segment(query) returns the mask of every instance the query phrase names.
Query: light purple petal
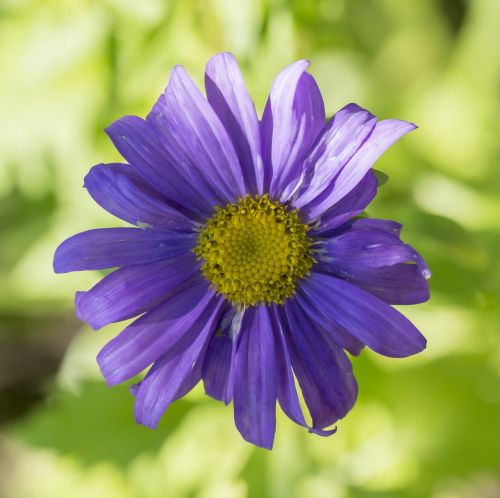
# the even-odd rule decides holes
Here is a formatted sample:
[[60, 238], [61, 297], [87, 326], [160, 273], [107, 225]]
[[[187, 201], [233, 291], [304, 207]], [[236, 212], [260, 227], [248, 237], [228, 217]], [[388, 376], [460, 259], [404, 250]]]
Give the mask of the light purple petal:
[[166, 149], [187, 175], [207, 184], [221, 204], [235, 201], [237, 197], [245, 195], [245, 185], [240, 163], [230, 139], [222, 123], [208, 102], [181, 66], [176, 66], [172, 71], [169, 83], [165, 92], [159, 99], [146, 119], [157, 131]]
[[287, 328], [286, 338], [293, 368], [301, 388], [313, 422], [313, 429], [324, 429], [345, 416], [353, 406], [357, 396], [357, 384], [352, 372], [350, 361], [340, 347], [326, 335], [315, 327], [311, 317], [307, 316], [297, 304], [294, 299], [290, 299], [285, 302], [282, 314], [282, 322]]
[[168, 152], [150, 124], [137, 116], [125, 116], [114, 122], [105, 130], [119, 152], [140, 176], [153, 188], [158, 190], [172, 206], [177, 207], [199, 220], [204, 220], [211, 214], [213, 206], [217, 203], [217, 199], [213, 192], [206, 186], [204, 181], [195, 175], [191, 175], [189, 170], [181, 168], [181, 164]]
[[93, 167], [85, 177], [84, 186], [95, 201], [106, 210], [117, 217], [134, 225], [157, 230], [168, 230], [191, 231], [194, 227], [193, 221], [166, 203], [159, 193], [150, 187], [143, 180], [140, 184], [131, 166], [124, 164], [100, 164]]
[[221, 320], [218, 328], [211, 338], [206, 353], [202, 370], [202, 376], [206, 394], [227, 404], [231, 401], [233, 394], [233, 377], [232, 373], [235, 353], [236, 337], [238, 336], [241, 323], [241, 313], [234, 310], [230, 309]]
[[196, 242], [196, 234], [185, 234], [177, 232], [157, 232], [147, 231], [135, 228], [109, 228], [107, 229], [94, 229], [77, 234], [64, 241], [57, 249], [54, 256], [54, 272], [59, 273], [84, 270], [96, 270], [129, 265], [150, 263], [176, 256], [191, 251]]
[[[310, 218], [314, 218], [320, 215], [348, 194], [362, 179], [381, 155], [388, 148], [397, 140], [407, 133], [416, 128], [415, 124], [397, 120], [384, 120], [376, 123], [370, 135], [356, 153], [340, 171], [329, 185], [327, 190], [315, 199], [310, 202], [305, 208]], [[297, 207], [303, 206], [302, 201], [298, 201]]]
[[209, 304], [213, 301], [214, 291], [209, 289], [206, 283], [191, 287], [171, 296], [163, 303], [140, 317], [104, 346], [97, 357], [100, 369], [108, 384], [113, 385], [120, 383], [136, 375], [173, 348], [182, 348], [187, 333], [196, 322], [200, 320]]
[[422, 351], [426, 345], [426, 340], [411, 322], [396, 310], [378, 298], [350, 283], [329, 275], [312, 272], [308, 278], [301, 281], [296, 296], [299, 305], [304, 298], [316, 309], [317, 313], [310, 316], [316, 320], [329, 322], [334, 326], [338, 324], [379, 354], [392, 357], [406, 357]]
[[[305, 160], [303, 167], [303, 174], [300, 187], [293, 199], [293, 207], [302, 208], [313, 201], [318, 202], [317, 198], [324, 199], [329, 199], [336, 184], [336, 178], [372, 132], [375, 126], [376, 118], [369, 112], [355, 104], [349, 104], [336, 113], [332, 118], [316, 144]], [[335, 202], [330, 202], [329, 207], [333, 206]]]
[[201, 378], [201, 369], [205, 352], [209, 338], [213, 333], [218, 322], [223, 301], [223, 297], [213, 297], [200, 318], [188, 329], [184, 333], [180, 342], [173, 347], [156, 362], [136, 390], [135, 411], [135, 418], [138, 424], [142, 424], [154, 429], [162, 416], [172, 402], [188, 393], [197, 383]]
[[268, 308], [264, 306], [256, 306], [246, 310], [242, 320], [235, 358], [235, 379], [233, 396], [235, 424], [244, 439], [256, 445], [269, 449], [273, 446], [276, 424], [276, 411], [277, 385], [275, 359], [275, 345]]
[[223, 124], [233, 144], [242, 167], [247, 193], [263, 195], [264, 174], [261, 150], [259, 122], [255, 107], [248, 93], [236, 60], [231, 53], [220, 53], [210, 59], [206, 66], [205, 85], [208, 101]]
[[278, 74], [272, 86], [268, 100], [262, 117], [261, 128], [262, 149], [266, 173], [265, 188], [270, 190], [271, 196], [279, 198], [283, 190], [291, 184], [295, 184], [302, 172], [301, 161], [318, 136], [325, 124], [325, 111], [321, 94], [313, 77], [305, 72], [309, 65], [308, 61], [302, 60], [288, 66]]
[[110, 323], [131, 318], [151, 309], [160, 303], [171, 294], [190, 284], [194, 276], [200, 272], [200, 264], [192, 253], [162, 261], [141, 265], [128, 266], [117, 270], [103, 278], [100, 282], [87, 292], [77, 292], [75, 300], [77, 318], [86, 322], [94, 329], [98, 329]]
[[377, 192], [377, 181], [375, 176], [370, 170], [352, 191], [338, 202], [331, 208], [320, 216], [313, 226], [311, 233], [320, 237], [328, 236], [334, 230], [361, 213], [368, 206], [375, 196]]

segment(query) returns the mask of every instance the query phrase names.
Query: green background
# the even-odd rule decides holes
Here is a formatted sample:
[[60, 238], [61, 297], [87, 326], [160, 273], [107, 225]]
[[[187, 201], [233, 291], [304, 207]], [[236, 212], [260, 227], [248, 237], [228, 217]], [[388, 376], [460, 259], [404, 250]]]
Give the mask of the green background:
[[[384, 498], [389, 497], [500, 498], [500, 339], [499, 335], [500, 229], [500, 0], [291, 0], [181, 0], [0, 0], [0, 497], [5, 498], [152, 498], [161, 497]], [[402, 118], [420, 125], [379, 160], [376, 167], [391, 176], [368, 211], [373, 216], [393, 218], [404, 223], [403, 237], [423, 253], [433, 272], [430, 302], [403, 310], [428, 337], [428, 349], [413, 359], [391, 360], [366, 351], [352, 361], [360, 387], [360, 399], [334, 436], [324, 439], [307, 433], [279, 414], [276, 447], [271, 453], [244, 443], [234, 427], [232, 409], [206, 397], [200, 387], [170, 408], [156, 432], [135, 425], [128, 386], [108, 389], [98, 374], [95, 353], [122, 327], [114, 325], [95, 333], [74, 318], [72, 298], [75, 289], [87, 289], [100, 278], [97, 272], [55, 276], [50, 265], [56, 244], [76, 232], [95, 227], [118, 226], [120, 222], [98, 208], [81, 187], [85, 173], [92, 164], [120, 159], [102, 129], [123, 114], [145, 115], [167, 83], [171, 66], [182, 63], [200, 84], [207, 59], [222, 49], [235, 53], [260, 113], [275, 73], [297, 58], [308, 58], [330, 114], [352, 100], [383, 118]]]

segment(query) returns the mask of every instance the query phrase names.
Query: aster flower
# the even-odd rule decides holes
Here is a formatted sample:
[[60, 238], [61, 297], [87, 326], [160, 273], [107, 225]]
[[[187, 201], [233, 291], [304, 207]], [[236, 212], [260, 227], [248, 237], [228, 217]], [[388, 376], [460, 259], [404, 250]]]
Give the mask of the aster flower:
[[[207, 394], [228, 404], [233, 401], [235, 425], [246, 441], [270, 449], [273, 444], [276, 422], [276, 401], [292, 420], [323, 436], [336, 431], [328, 428], [348, 413], [357, 398], [357, 386], [347, 352], [357, 356], [365, 345], [382, 355], [402, 358], [424, 350], [426, 339], [392, 304], [414, 304], [427, 300], [429, 271], [421, 255], [400, 239], [401, 225], [392, 221], [359, 217], [377, 193], [377, 182], [371, 168], [383, 151], [416, 126], [400, 120], [380, 120], [354, 103], [342, 108], [326, 124], [324, 104], [315, 79], [306, 72], [309, 62], [301, 60], [288, 66], [276, 77], [260, 122], [233, 55], [222, 52], [208, 62], [205, 75], [206, 99], [180, 65], [173, 69], [168, 86], [145, 120], [135, 116], [124, 116], [105, 130], [127, 164], [98, 164], [85, 176], [85, 189], [102, 208], [135, 227], [88, 230], [69, 238], [55, 251], [55, 272], [117, 268], [88, 291], [76, 293], [76, 315], [96, 330], [112, 322], [138, 317], [103, 348], [96, 359], [109, 386], [126, 381], [150, 367], [142, 381], [133, 386], [136, 422], [155, 428], [165, 410], [202, 380]], [[296, 378], [312, 420], [309, 425], [300, 406]]]

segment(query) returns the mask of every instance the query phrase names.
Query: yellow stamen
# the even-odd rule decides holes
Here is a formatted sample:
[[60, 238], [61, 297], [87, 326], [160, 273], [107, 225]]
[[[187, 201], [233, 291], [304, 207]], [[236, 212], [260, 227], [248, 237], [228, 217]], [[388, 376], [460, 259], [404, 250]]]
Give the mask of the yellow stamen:
[[223, 208], [217, 206], [215, 215], [209, 220], [199, 237], [199, 242], [195, 251], [199, 258], [204, 260], [202, 271], [207, 279], [229, 300], [240, 305], [250, 306], [259, 303], [282, 303], [294, 294], [297, 279], [306, 276], [314, 262], [310, 249], [311, 242], [307, 235], [308, 226], [301, 222], [297, 211], [291, 211], [278, 202], [272, 202], [267, 194], [263, 196], [247, 197], [234, 204], [230, 204]]

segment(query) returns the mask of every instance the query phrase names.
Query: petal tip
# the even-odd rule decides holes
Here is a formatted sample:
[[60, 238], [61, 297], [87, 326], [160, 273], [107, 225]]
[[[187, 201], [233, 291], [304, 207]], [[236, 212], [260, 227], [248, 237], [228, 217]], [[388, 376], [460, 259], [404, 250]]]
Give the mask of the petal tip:
[[309, 428], [308, 432], [314, 434], [324, 437], [327, 437], [332, 435], [336, 433], [337, 432], [337, 428], [336, 426], [331, 429], [320, 429], [316, 427], [313, 427]]
[[232, 61], [236, 61], [236, 58], [232, 52], [228, 51], [223, 51], [219, 52], [209, 59], [207, 65], [208, 65], [213, 61], [215, 61], [219, 59], [229, 59]]
[[403, 120], [394, 120], [398, 122], [401, 127], [404, 131], [404, 133], [408, 133], [418, 128], [418, 127], [415, 123]]
[[84, 322], [91, 327], [95, 331], [99, 330], [103, 326], [96, 318], [95, 320], [90, 312], [89, 314], [89, 310], [85, 308], [85, 303], [82, 301], [86, 295], [86, 291], [76, 291], [74, 301], [75, 311], [76, 317], [80, 320]]
[[64, 260], [64, 248], [66, 241], [63, 241], [56, 249], [54, 253], [53, 260], [52, 264], [54, 273], [58, 274], [65, 273], [69, 271], [66, 266]]
[[[184, 76], [188, 74], [184, 66], [180, 64], [174, 65], [171, 71], [170, 77], [171, 81], [175, 79], [175, 78], [179, 78]], [[167, 91], [168, 89], [169, 85], [168, 87], [167, 85]]]
[[371, 114], [367, 109], [354, 102], [351, 102], [347, 104], [340, 110], [347, 110], [353, 113], [354, 114], [355, 113], [362, 112]]
[[138, 383], [137, 383], [130, 385], [129, 390], [132, 396], [136, 397], [137, 394], [139, 390], [141, 382], [140, 382]]
[[118, 384], [123, 381], [116, 374], [117, 372], [110, 369], [106, 360], [106, 356], [105, 352], [106, 346], [97, 354], [96, 359], [100, 371], [108, 387], [112, 387]]
[[148, 420], [147, 419], [143, 420], [140, 421], [136, 419], [136, 423], [138, 423], [138, 424], [146, 427], [152, 430], [156, 430], [158, 425], [158, 421]]
[[[151, 417], [151, 415], [145, 412], [144, 408], [141, 410], [137, 409], [142, 405], [137, 396], [135, 401], [136, 407], [134, 415], [135, 420], [137, 424], [142, 425], [149, 428], [149, 429], [156, 430], [158, 425], [159, 421], [156, 417]], [[137, 391], [136, 389], [136, 394], [138, 394]]]

